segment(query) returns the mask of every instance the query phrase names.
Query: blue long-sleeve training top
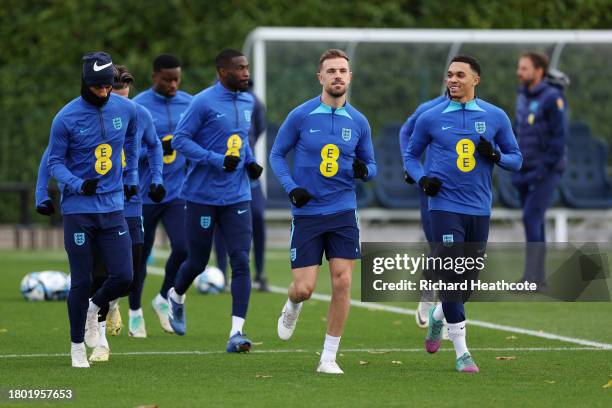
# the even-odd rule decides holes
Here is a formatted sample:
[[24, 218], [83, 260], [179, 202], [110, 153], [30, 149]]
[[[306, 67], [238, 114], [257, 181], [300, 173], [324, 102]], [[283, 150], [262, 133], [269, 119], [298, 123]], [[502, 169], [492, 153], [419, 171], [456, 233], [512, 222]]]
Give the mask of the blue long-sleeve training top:
[[[163, 184], [163, 151], [161, 143], [157, 135], [152, 117], [149, 111], [142, 105], [136, 104], [138, 119], [138, 128], [137, 137], [139, 156], [138, 172], [140, 181], [139, 186], [139, 194], [135, 195], [125, 204], [124, 213], [125, 217], [138, 217], [142, 215], [142, 206], [143, 198], [148, 198], [149, 185], [152, 183], [156, 184]], [[143, 176], [146, 172], [147, 178], [151, 183], [147, 184], [142, 182]]]
[[35, 203], [37, 207], [43, 202], [50, 199], [48, 192], [48, 186], [50, 179], [49, 171], [47, 167], [49, 151], [47, 146], [44, 152], [41, 159], [39, 167], [36, 185], [35, 194]]
[[[405, 155], [405, 168], [413, 179], [418, 182], [423, 176], [436, 177], [443, 183], [437, 196], [429, 198], [429, 210], [440, 210], [478, 216], [490, 215], [492, 200], [492, 179], [493, 163], [490, 159], [479, 156], [476, 149], [481, 136], [499, 148], [501, 154], [500, 167], [512, 171], [517, 171], [521, 168], [522, 157], [512, 130], [510, 120], [504, 111], [497, 107], [480, 99], [475, 99], [464, 104], [454, 101], [439, 104], [422, 114], [417, 121]], [[426, 147], [430, 156], [430, 168], [425, 172], [420, 162], [420, 158]]]
[[[291, 111], [279, 130], [269, 156], [271, 168], [287, 193], [298, 187], [305, 188], [313, 197], [305, 206], [298, 208], [292, 205], [292, 214], [297, 215], [309, 215], [330, 214], [356, 208], [355, 181], [353, 175], [353, 162], [356, 157], [365, 162], [368, 170], [367, 181], [375, 177], [377, 170], [372, 143], [370, 126], [365, 116], [347, 102], [342, 108], [334, 109], [322, 103], [319, 95]], [[294, 164], [292, 173], [285, 159], [288, 152], [294, 150]]]
[[[429, 100], [419, 105], [415, 111], [410, 115], [400, 129], [399, 136], [400, 152], [404, 162], [407, 149], [408, 143], [413, 132], [417, 120], [421, 114], [439, 104], [448, 100], [447, 95], [442, 95], [430, 100]], [[429, 166], [429, 156], [426, 154], [424, 165], [425, 172]]]
[[[151, 88], [135, 96], [133, 101], [145, 107], [152, 115], [156, 131], [160, 141], [173, 140], [178, 123], [183, 116], [194, 96], [182, 91], [177, 91], [176, 95], [172, 97], [167, 97], [156, 92]], [[175, 150], [169, 155], [163, 156], [163, 174], [164, 186], [167, 192], [162, 204], [178, 200], [185, 176], [186, 165], [186, 161], [184, 156]], [[140, 179], [140, 191], [148, 190], [149, 186], [152, 182], [151, 175], [148, 167], [141, 168]], [[143, 204], [155, 204], [146, 194], [142, 196]]]
[[[186, 200], [201, 204], [223, 206], [251, 200], [250, 186], [245, 166], [255, 161], [248, 139], [254, 105], [253, 96], [247, 92], [231, 91], [218, 82], [216, 84], [198, 93], [194, 98], [177, 127], [172, 146], [189, 160], [188, 169], [180, 197]], [[234, 172], [224, 172], [223, 164], [226, 154], [242, 158]]]
[[[59, 111], [53, 120], [50, 133], [48, 167], [50, 175], [63, 185], [61, 208], [63, 214], [88, 213], [105, 213], [124, 209], [123, 176], [125, 172], [125, 184], [138, 186], [137, 164], [138, 160], [137, 139], [137, 116], [136, 105], [130, 100], [112, 93], [107, 103], [100, 108], [90, 104], [80, 97], [76, 98]], [[80, 195], [80, 190], [85, 179], [99, 179], [96, 194], [89, 196]], [[122, 169], [122, 148], [125, 153], [126, 168]]]

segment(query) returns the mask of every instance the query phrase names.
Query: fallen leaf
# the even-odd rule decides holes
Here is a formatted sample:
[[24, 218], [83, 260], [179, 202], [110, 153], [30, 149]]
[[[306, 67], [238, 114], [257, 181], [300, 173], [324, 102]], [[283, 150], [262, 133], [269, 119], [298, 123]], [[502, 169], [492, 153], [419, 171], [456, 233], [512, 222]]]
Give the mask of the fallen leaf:
[[321, 320], [321, 321], [326, 322], [327, 320], [327, 318], [326, 317], [322, 317]]
[[261, 378], [263, 379], [268, 378], [272, 378], [272, 376], [270, 375], [256, 374], [256, 378]]
[[603, 385], [602, 388], [612, 388], [612, 380], [609, 380], [608, 383]]
[[388, 351], [368, 351], [369, 354], [387, 354], [390, 352]]
[[8, 332], [8, 330], [4, 328], [2, 329], [0, 329], [0, 333], [4, 333]]
[[322, 354], [320, 352], [316, 352], [316, 354], [320, 356]]
[[367, 365], [370, 363], [366, 361], [361, 361], [360, 359], [359, 364], [360, 365]]
[[497, 359], [495, 360], [516, 360], [516, 356], [499, 356], [495, 358]]
[[517, 339], [517, 337], [513, 335], [506, 337], [506, 340], [513, 340]]
[[553, 384], [557, 382], [550, 380], [545, 380], [545, 382], [549, 384]]
[[392, 364], [399, 365], [403, 364], [402, 361], [395, 360], [391, 362]]
[[340, 353], [339, 354], [340, 357], [344, 357], [344, 354]]

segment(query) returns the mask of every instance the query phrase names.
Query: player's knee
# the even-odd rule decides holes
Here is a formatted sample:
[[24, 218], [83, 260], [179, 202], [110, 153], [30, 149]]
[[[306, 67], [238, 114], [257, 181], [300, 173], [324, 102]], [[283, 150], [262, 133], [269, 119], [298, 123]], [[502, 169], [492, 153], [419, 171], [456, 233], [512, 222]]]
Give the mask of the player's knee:
[[314, 291], [314, 285], [304, 282], [300, 283], [294, 284], [295, 293], [300, 300], [302, 301], [310, 299]]
[[230, 260], [230, 264], [234, 273], [248, 273], [249, 269], [249, 255], [247, 251], [237, 251], [229, 254]]
[[344, 271], [344, 272], [333, 274], [332, 279], [332, 285], [333, 289], [336, 293], [339, 292], [349, 292], [351, 287], [352, 277], [350, 271], [348, 272]]

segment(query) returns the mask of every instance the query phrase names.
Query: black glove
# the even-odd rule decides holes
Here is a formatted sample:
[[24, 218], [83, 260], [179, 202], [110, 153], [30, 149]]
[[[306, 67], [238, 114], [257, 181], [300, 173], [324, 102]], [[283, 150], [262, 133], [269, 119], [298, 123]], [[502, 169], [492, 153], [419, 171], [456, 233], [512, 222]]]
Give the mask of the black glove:
[[355, 158], [353, 162], [353, 177], [359, 179], [364, 180], [364, 182], [368, 175], [368, 170], [366, 165], [365, 162], [357, 158]]
[[82, 195], [90, 196], [95, 194], [96, 193], [97, 185], [99, 181], [99, 179], [87, 179], [82, 183], [81, 187], [81, 191], [80, 191]]
[[291, 201], [296, 207], [301, 208], [309, 202], [312, 197], [309, 192], [305, 188], [297, 187], [289, 192], [289, 197]]
[[162, 142], [163, 154], [164, 156], [168, 156], [172, 155], [174, 151], [171, 144], [171, 139], [167, 139], [169, 140], [163, 140]]
[[431, 177], [423, 176], [419, 181], [419, 185], [426, 195], [433, 197], [437, 195], [441, 187], [442, 183], [437, 177]]
[[137, 195], [138, 191], [138, 189], [136, 185], [125, 185], [124, 183], [124, 189], [125, 201], [129, 201], [133, 196]]
[[501, 153], [497, 150], [493, 148], [492, 144], [484, 138], [485, 137], [480, 136], [480, 140], [476, 148], [478, 153], [482, 156], [496, 163], [500, 161], [501, 157]]
[[50, 216], [55, 213], [55, 209], [53, 204], [51, 200], [44, 200], [40, 205], [36, 206], [36, 210], [39, 214], [47, 216]]
[[263, 167], [258, 164], [259, 163], [253, 162], [247, 166], [247, 172], [250, 178], [254, 180], [258, 179], [261, 175], [263, 171]]
[[152, 201], [156, 203], [160, 203], [164, 198], [166, 194], [166, 191], [163, 185], [159, 184], [151, 184], [149, 189], [148, 196]]
[[404, 175], [404, 179], [406, 183], [410, 185], [415, 184], [415, 182], [409, 174], [405, 170]]
[[224, 171], [228, 172], [232, 172], [235, 171], [241, 159], [236, 156], [228, 155], [224, 157], [223, 167]]

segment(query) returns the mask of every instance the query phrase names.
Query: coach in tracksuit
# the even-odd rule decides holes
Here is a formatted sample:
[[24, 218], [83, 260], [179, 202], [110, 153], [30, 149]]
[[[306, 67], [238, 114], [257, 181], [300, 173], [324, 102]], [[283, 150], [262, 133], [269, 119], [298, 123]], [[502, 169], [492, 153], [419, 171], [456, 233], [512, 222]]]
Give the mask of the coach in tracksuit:
[[565, 166], [565, 141], [568, 129], [565, 97], [560, 89], [546, 82], [544, 78], [548, 68], [548, 58], [541, 53], [529, 52], [522, 55], [519, 60], [517, 73], [521, 86], [516, 104], [515, 127], [519, 146], [524, 159], [521, 171], [513, 175], [512, 181], [520, 194], [527, 245], [525, 268], [521, 281], [537, 282], [539, 290], [545, 290], [545, 211], [552, 203], [553, 197]]
[[188, 256], [179, 269], [173, 287], [168, 292], [169, 316], [172, 327], [177, 334], [184, 335], [186, 330], [184, 305], [185, 293], [193, 281], [207, 266], [212, 246], [214, 230], [219, 227], [227, 246], [232, 272], [232, 324], [227, 352], [249, 351], [252, 342], [243, 336], [242, 328], [246, 317], [251, 289], [249, 255], [252, 237], [252, 223], [250, 206], [251, 194], [249, 177], [256, 180], [264, 169], [256, 163], [248, 139], [254, 105], [253, 96], [247, 92], [249, 75], [247, 58], [236, 50], [223, 50], [216, 59], [218, 82], [196, 95], [179, 124], [172, 143], [173, 147], [186, 157], [189, 163], [187, 175], [180, 195], [186, 202], [186, 226]]
[[[131, 242], [123, 212], [124, 204], [124, 189], [127, 200], [137, 189], [138, 182], [137, 167], [138, 158], [137, 145], [137, 113], [135, 104], [126, 98], [111, 94], [114, 75], [114, 69], [110, 55], [103, 52], [96, 52], [84, 55], [82, 77], [81, 96], [68, 103], [54, 118], [50, 132], [48, 168], [51, 176], [63, 185], [61, 207], [64, 218], [64, 242], [71, 269], [71, 286], [68, 298], [68, 307], [72, 345], [71, 354], [73, 367], [88, 367], [84, 339], [91, 348], [97, 346], [99, 342], [97, 313], [102, 306], [125, 293], [132, 281], [132, 265]], [[109, 276], [101, 288], [88, 300], [92, 277], [94, 246], [99, 249], [108, 268]], [[126, 168], [122, 168], [122, 147], [125, 153]], [[125, 181], [122, 169], [126, 175]]]

